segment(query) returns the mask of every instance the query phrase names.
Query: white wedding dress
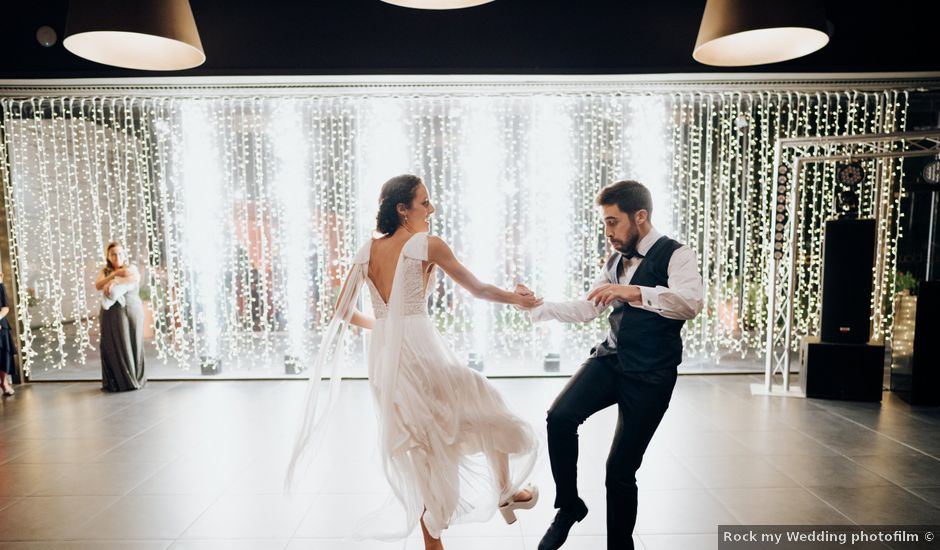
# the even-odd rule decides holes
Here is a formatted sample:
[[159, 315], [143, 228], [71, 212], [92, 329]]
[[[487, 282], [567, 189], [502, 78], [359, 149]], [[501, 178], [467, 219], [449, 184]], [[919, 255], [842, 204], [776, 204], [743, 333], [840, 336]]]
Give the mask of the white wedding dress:
[[[413, 532], [423, 511], [426, 529], [436, 538], [451, 524], [488, 520], [502, 502], [519, 490], [522, 482], [530, 476], [536, 459], [537, 441], [531, 426], [513, 414], [485, 377], [467, 367], [446, 344], [428, 313], [428, 290], [425, 286], [422, 262], [427, 260], [428, 233], [416, 233], [406, 242], [399, 258], [390, 296], [386, 304], [367, 275], [371, 242], [366, 243], [357, 255], [337, 310], [348, 321], [354, 298], [363, 282], [368, 287], [375, 316], [368, 358], [370, 384], [378, 406], [379, 430], [383, 468], [394, 495], [394, 507], [384, 507], [361, 522], [355, 538], [401, 539]], [[317, 426], [305, 423], [305, 438]], [[311, 419], [316, 409], [315, 396], [312, 409], [308, 406]], [[389, 529], [388, 517], [397, 518]], [[315, 371], [323, 367], [319, 358]]]

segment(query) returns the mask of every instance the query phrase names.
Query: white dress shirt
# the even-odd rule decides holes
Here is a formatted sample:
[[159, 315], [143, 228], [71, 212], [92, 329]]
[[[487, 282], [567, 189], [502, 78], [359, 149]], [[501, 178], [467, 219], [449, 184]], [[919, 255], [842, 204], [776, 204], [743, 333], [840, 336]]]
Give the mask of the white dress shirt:
[[137, 288], [139, 282], [140, 276], [139, 272], [135, 266], [127, 266], [130, 275], [123, 277], [115, 277], [112, 281], [110, 289], [110, 294], [108, 294], [102, 289], [101, 307], [104, 309], [109, 309], [116, 303], [125, 306], [125, 294]]
[[[630, 306], [650, 311], [670, 319], [690, 320], [700, 313], [704, 304], [702, 276], [699, 274], [695, 252], [684, 244], [673, 252], [667, 270], [668, 286], [639, 287], [641, 294], [641, 303], [629, 303]], [[611, 306], [617, 307], [622, 303], [615, 300], [610, 306], [596, 305], [586, 299], [590, 291], [579, 300], [564, 302], [546, 302], [530, 311], [532, 322], [539, 322], [553, 319], [562, 322], [586, 322], [594, 319]], [[638, 257], [630, 259], [623, 257], [624, 268], [619, 276], [619, 283], [627, 286], [643, 259]], [[653, 228], [637, 245], [637, 252], [646, 256], [652, 246], [662, 235]], [[606, 269], [602, 267], [590, 290], [608, 283]]]

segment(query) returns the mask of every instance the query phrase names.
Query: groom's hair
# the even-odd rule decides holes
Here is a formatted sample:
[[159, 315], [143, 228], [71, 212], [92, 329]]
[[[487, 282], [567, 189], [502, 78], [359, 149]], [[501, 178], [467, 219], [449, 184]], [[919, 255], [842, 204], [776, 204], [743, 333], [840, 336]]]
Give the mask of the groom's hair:
[[596, 205], [601, 206], [616, 204], [621, 211], [628, 214], [631, 218], [639, 210], [646, 209], [650, 218], [652, 213], [652, 201], [650, 191], [642, 184], [633, 180], [624, 180], [606, 186], [599, 192], [596, 198]]

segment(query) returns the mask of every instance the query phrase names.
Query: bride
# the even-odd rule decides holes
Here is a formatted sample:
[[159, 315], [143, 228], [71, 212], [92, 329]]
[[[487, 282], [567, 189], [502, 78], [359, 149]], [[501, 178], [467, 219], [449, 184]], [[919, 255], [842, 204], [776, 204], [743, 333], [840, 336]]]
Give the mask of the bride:
[[[366, 243], [356, 255], [311, 374], [305, 420], [299, 434], [287, 479], [291, 479], [298, 459], [322, 424], [323, 414], [317, 418], [316, 387], [325, 363], [333, 364], [333, 385], [338, 381], [337, 365], [341, 360], [330, 348], [342, 347], [340, 333], [347, 322], [373, 331], [368, 361], [370, 385], [377, 404], [383, 468], [404, 521], [393, 531], [378, 532], [376, 520], [365, 521], [357, 536], [391, 539], [405, 538], [420, 523], [427, 550], [443, 548], [439, 535], [451, 524], [486, 520], [498, 509], [509, 524], [515, 521], [515, 509], [532, 509], [539, 496], [535, 486], [521, 484], [532, 472], [538, 443], [530, 426], [510, 411], [499, 394], [482, 375], [466, 367], [442, 339], [428, 313], [429, 282], [438, 266], [476, 298], [531, 309], [542, 302], [533, 296], [522, 296], [479, 281], [456, 257], [444, 240], [428, 234], [430, 217], [435, 210], [422, 179], [413, 175], [400, 175], [382, 185], [376, 230], [383, 235]], [[355, 303], [362, 284], [369, 289], [375, 320], [356, 310]]]

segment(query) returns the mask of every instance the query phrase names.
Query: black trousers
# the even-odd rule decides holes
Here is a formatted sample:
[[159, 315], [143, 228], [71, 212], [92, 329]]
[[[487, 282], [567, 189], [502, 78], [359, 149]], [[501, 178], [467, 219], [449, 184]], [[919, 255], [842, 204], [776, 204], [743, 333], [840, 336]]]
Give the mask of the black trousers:
[[619, 414], [617, 426], [606, 467], [608, 550], [633, 550], [632, 532], [635, 526], [637, 510], [637, 488], [635, 475], [641, 464], [644, 453], [668, 406], [677, 378], [676, 368], [639, 372], [622, 370], [616, 355], [589, 358], [571, 379], [550, 408], [547, 418], [548, 443], [552, 472], [557, 490], [554, 507], [580, 515], [587, 507], [579, 496], [577, 487], [578, 427], [592, 414], [614, 404], [618, 404]]

